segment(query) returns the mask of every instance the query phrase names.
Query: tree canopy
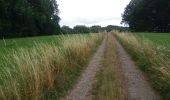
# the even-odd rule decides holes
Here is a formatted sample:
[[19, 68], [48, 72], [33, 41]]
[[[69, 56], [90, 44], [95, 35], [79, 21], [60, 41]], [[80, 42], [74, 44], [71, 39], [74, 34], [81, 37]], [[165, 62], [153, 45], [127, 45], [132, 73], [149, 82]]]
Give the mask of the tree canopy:
[[90, 30], [87, 26], [83, 25], [77, 25], [73, 28], [76, 33], [90, 33]]
[[129, 25], [130, 29], [133, 31], [145, 31], [154, 32], [152, 31], [161, 32], [170, 32], [170, 12], [170, 0], [131, 0], [131, 1], [127, 6], [125, 9], [124, 14], [122, 16], [122, 22]]
[[61, 27], [61, 33], [64, 34], [74, 34], [75, 32], [73, 29], [68, 26], [65, 26], [65, 25]]
[[84, 25], [77, 25], [72, 28], [68, 27], [70, 26], [65, 26], [65, 25], [61, 27], [61, 30], [62, 34], [77, 34], [81, 33], [79, 34], [84, 33], [96, 33], [105, 32], [105, 31], [109, 32], [113, 30], [124, 31], [129, 31], [129, 28], [127, 27], [123, 27], [119, 26], [109, 25], [105, 27], [101, 27], [100, 25], [96, 25], [89, 27], [88, 27]]
[[59, 31], [59, 24], [58, 24], [60, 19], [58, 16], [58, 6], [56, 0], [0, 0], [0, 38], [5, 37], [20, 37], [27, 36], [44, 35], [57, 34]]

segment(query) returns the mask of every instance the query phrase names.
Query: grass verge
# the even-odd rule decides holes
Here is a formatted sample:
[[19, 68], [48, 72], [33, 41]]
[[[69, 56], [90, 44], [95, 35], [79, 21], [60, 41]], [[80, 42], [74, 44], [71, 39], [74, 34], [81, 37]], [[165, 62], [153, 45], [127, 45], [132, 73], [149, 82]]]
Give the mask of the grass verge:
[[164, 100], [170, 100], [170, 58], [166, 56], [166, 54], [159, 49], [158, 48], [159, 45], [155, 44], [150, 41], [146, 39], [142, 39], [142, 40], [130, 33], [120, 33], [115, 31], [114, 33], [117, 38], [128, 52], [132, 57], [135, 62], [136, 60], [136, 62], [141, 69], [146, 73], [149, 78], [152, 85], [161, 95], [161, 98]]
[[96, 81], [93, 86], [94, 86], [93, 93], [93, 100], [124, 100], [125, 98], [122, 80], [120, 68], [119, 69], [120, 65], [118, 58], [117, 60], [118, 56], [116, 52], [116, 46], [114, 42], [114, 38], [113, 38], [112, 34], [108, 33], [106, 37], [107, 37], [103, 60], [102, 61], [102, 66], [100, 70], [97, 74], [96, 79]]
[[87, 35], [78, 35], [67, 37], [69, 36], [63, 36], [61, 45], [59, 46], [55, 43], [37, 43], [31, 48], [20, 48], [3, 57], [3, 62], [0, 66], [0, 99], [3, 100], [51, 100], [55, 100], [59, 99], [59, 97], [63, 96], [69, 88], [73, 85], [80, 74], [82, 69], [84, 68], [84, 66], [88, 61], [91, 55], [95, 50], [95, 48], [99, 45], [102, 40], [102, 34], [91, 34]]

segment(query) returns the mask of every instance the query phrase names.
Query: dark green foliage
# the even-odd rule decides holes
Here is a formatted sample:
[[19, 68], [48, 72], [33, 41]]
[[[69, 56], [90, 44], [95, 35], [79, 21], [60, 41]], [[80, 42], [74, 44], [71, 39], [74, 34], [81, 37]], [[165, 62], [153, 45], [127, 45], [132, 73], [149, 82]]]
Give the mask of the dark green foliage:
[[167, 12], [170, 12], [170, 1], [168, 0], [131, 0], [131, 1], [127, 7], [126, 7], [123, 15], [122, 16], [122, 23], [124, 23], [129, 25], [131, 30], [134, 31], [141, 31], [158, 32], [170, 32], [170, 14]]
[[90, 33], [90, 30], [87, 26], [83, 25], [77, 25], [73, 28], [76, 34], [77, 33]]
[[111, 32], [113, 30], [124, 31], [128, 31], [130, 29], [128, 27], [124, 27], [112, 25], [107, 25], [109, 26], [103, 27], [103, 31], [104, 30], [108, 32]]
[[90, 27], [90, 31], [93, 33], [98, 33], [103, 31], [101, 26], [97, 25], [92, 26]]
[[6, 37], [4, 38], [17, 37], [33, 36], [38, 35], [48, 35], [55, 34], [59, 33], [59, 20], [60, 18], [58, 16], [58, 5], [57, 5], [55, 0], [0, 0], [0, 38]]
[[65, 26], [65, 25], [61, 27], [61, 33], [64, 34], [74, 34], [75, 32], [73, 29], [68, 26]]
[[88, 27], [84, 25], [76, 25], [73, 29], [68, 26], [65, 26], [65, 25], [61, 27], [61, 33], [64, 34], [72, 34], [87, 33], [98, 33], [108, 31], [106, 32], [111, 32], [112, 30], [125, 31], [129, 31], [129, 28], [127, 27], [123, 27], [119, 26], [109, 25], [105, 27], [102, 27], [98, 25], [93, 25], [95, 26]]

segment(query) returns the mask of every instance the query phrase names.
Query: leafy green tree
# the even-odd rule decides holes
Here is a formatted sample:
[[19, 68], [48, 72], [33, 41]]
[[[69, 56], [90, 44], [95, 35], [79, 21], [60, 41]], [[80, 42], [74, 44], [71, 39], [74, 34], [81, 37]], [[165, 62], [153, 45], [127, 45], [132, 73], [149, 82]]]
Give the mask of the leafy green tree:
[[65, 26], [65, 25], [61, 27], [61, 30], [62, 34], [74, 34], [75, 33], [73, 29], [68, 26]]
[[0, 0], [0, 38], [5, 37], [5, 38], [14, 37], [34, 36], [37, 35], [43, 35], [58, 34], [60, 30], [59, 22], [60, 18], [58, 16], [58, 6], [56, 1], [54, 0]]
[[166, 32], [170, 32], [170, 14], [166, 12], [170, 12], [170, 1], [168, 0], [131, 0], [131, 1], [127, 6], [125, 9], [124, 14], [122, 16], [122, 23], [128, 24], [131, 30], [134, 31], [157, 31]]
[[98, 33], [102, 31], [102, 27], [98, 25], [95, 25], [90, 27], [90, 32], [93, 33]]
[[112, 25], [108, 25], [108, 26], [102, 28], [103, 31], [111, 32], [112, 30], [125, 31], [129, 31], [129, 28], [128, 27], [124, 27]]
[[83, 25], [77, 25], [73, 28], [76, 33], [90, 33], [90, 30], [87, 26]]

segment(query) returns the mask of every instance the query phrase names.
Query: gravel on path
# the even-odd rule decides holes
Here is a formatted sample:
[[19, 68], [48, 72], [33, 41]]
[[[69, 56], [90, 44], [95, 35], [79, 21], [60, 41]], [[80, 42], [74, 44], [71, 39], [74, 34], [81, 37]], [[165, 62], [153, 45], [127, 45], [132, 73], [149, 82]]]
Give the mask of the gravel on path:
[[124, 80], [126, 84], [125, 85], [126, 89], [127, 87], [128, 100], [160, 100], [160, 98], [159, 94], [156, 93], [151, 87], [144, 74], [135, 64], [127, 53], [122, 46], [118, 41], [115, 41], [117, 45], [117, 50], [119, 57], [118, 59], [120, 59], [121, 67], [123, 75], [125, 80]]
[[104, 51], [105, 45], [105, 39], [104, 39], [101, 45], [97, 50], [97, 51], [92, 58], [89, 63], [87, 68], [84, 70], [79, 79], [77, 83], [73, 88], [73, 89], [69, 91], [67, 96], [63, 99], [61, 100], [88, 100], [90, 99], [89, 95], [91, 95], [90, 92], [92, 88], [92, 85], [94, 81], [96, 73], [101, 65], [101, 62]]

